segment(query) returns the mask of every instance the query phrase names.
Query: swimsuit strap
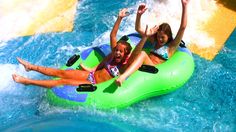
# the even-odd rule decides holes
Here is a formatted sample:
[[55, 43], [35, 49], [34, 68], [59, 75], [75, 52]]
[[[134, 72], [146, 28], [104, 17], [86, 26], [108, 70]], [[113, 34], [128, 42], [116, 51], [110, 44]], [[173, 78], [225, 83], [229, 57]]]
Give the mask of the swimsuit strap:
[[169, 58], [168, 55], [168, 47], [165, 43], [165, 45], [157, 49], [153, 49], [152, 48], [151, 53], [153, 53], [157, 55], [162, 57], [162, 58], [167, 60]]

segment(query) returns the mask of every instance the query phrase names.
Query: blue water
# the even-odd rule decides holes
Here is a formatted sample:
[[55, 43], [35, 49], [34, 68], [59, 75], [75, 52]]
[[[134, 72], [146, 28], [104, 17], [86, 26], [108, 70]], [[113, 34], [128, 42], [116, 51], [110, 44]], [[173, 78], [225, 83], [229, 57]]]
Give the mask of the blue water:
[[[0, 131], [83, 131], [179, 131], [236, 131], [236, 89], [235, 91], [236, 83], [236, 28], [233, 32], [223, 48], [213, 61], [208, 61], [194, 54], [195, 66], [195, 71], [191, 79], [180, 89], [170, 94], [153, 98], [140, 102], [122, 110], [115, 109], [106, 111], [98, 110], [95, 108], [84, 108], [80, 107], [74, 110], [66, 109], [50, 106], [45, 98], [46, 89], [34, 86], [26, 86], [14, 83], [11, 78], [11, 74], [16, 72], [21, 75], [32, 78], [43, 79], [51, 79], [35, 72], [25, 72], [23, 67], [18, 64], [16, 57], [20, 57], [35, 64], [58, 68], [65, 63], [70, 56], [86, 47], [101, 44], [109, 41], [109, 33], [115, 21], [118, 10], [124, 7], [137, 8], [139, 2], [130, 0], [122, 1], [86, 0], [79, 2], [76, 15], [73, 32], [49, 33], [17, 38], [4, 42], [0, 42], [0, 107]], [[125, 33], [130, 33], [134, 31], [134, 17], [123, 21], [119, 32], [119, 36]]]

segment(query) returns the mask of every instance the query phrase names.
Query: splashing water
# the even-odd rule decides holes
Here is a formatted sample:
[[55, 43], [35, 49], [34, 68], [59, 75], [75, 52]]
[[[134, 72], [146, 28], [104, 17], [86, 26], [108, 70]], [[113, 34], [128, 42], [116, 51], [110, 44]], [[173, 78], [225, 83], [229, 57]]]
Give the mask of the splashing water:
[[[197, 1], [191, 0], [188, 6], [188, 18], [187, 29], [185, 30], [185, 34], [183, 38], [187, 43], [188, 44], [192, 43], [196, 44], [201, 47], [205, 47], [212, 46], [215, 44], [214, 38], [212, 38], [201, 28], [204, 23], [206, 23], [209, 18], [213, 15], [217, 8], [216, 3], [217, 2], [213, 0], [203, 1]], [[147, 3], [148, 8], [148, 12], [144, 14], [142, 21], [143, 21], [143, 24], [147, 24], [151, 26], [158, 25], [164, 22], [165, 22], [169, 23], [172, 28], [172, 29], [174, 36], [177, 32], [180, 24], [182, 10], [182, 6], [180, 1], [176, 0], [148, 0]]]
[[[13, 131], [41, 130], [41, 131], [65, 129], [69, 131], [84, 130], [142, 131], [231, 131], [235, 130], [235, 120], [234, 116], [236, 108], [235, 73], [236, 66], [235, 57], [235, 49], [232, 43], [228, 43], [221, 53], [211, 62], [205, 60], [195, 55], [194, 56], [196, 68], [192, 78], [180, 89], [170, 94], [146, 100], [133, 105], [123, 110], [116, 110], [104, 111], [93, 108], [80, 107], [76, 109], [65, 109], [51, 106], [44, 97], [46, 90], [39, 87], [31, 86], [26, 86], [14, 83], [10, 74], [16, 73], [30, 78], [41, 79], [51, 79], [40, 74], [33, 72], [25, 72], [24, 67], [18, 64], [15, 58], [18, 56], [34, 64], [52, 67], [59, 67], [63, 65], [71, 55], [89, 47], [109, 42], [109, 34], [115, 21], [118, 12], [120, 8], [128, 7], [130, 11], [130, 16], [124, 19], [117, 36], [134, 32], [134, 22], [138, 5], [142, 2], [146, 2], [149, 8], [142, 18], [142, 23], [153, 25], [168, 21], [173, 30], [173, 34], [177, 32], [179, 26], [181, 13], [181, 4], [180, 0], [158, 0], [134, 1], [131, 0], [121, 1], [85, 0], [78, 3], [74, 28], [73, 32], [68, 32], [39, 34], [32, 36], [15, 38], [15, 39], [0, 42], [0, 108], [0, 121], [2, 122], [0, 130]], [[188, 26], [185, 33], [184, 38], [187, 42], [193, 41], [200, 44], [203, 41], [209, 44], [199, 46], [213, 45], [214, 40], [201, 31], [200, 26], [209, 18], [210, 18], [216, 9], [215, 1], [211, 0], [205, 1], [197, 1], [191, 0], [189, 7], [189, 13]], [[200, 40], [196, 37], [202, 36]]]

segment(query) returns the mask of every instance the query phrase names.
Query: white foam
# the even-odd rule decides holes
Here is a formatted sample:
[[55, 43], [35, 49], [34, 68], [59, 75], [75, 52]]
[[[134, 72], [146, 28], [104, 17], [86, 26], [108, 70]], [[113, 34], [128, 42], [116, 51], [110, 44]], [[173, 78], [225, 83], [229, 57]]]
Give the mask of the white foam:
[[[212, 0], [205, 1], [203, 0], [198, 1], [194, 0], [191, 0], [188, 6], [188, 20], [187, 27], [184, 34], [183, 39], [186, 43], [187, 45], [190, 44], [195, 44], [200, 47], [205, 47], [214, 46], [215, 42], [214, 38], [210, 37], [205, 31], [201, 29], [202, 25], [207, 22], [207, 21], [214, 13], [217, 8], [216, 1]], [[148, 9], [143, 15], [141, 20], [143, 28], [146, 24], [150, 26], [151, 27], [155, 25], [158, 25], [164, 22], [165, 22], [169, 23], [172, 29], [172, 31], [174, 35], [175, 36], [179, 28], [180, 23], [181, 21], [182, 9], [181, 0], [147, 0], [146, 3], [148, 7]], [[131, 13], [128, 17], [124, 18], [123, 22], [122, 23], [124, 28], [120, 28], [118, 33], [117, 36], [121, 36], [125, 34], [129, 34], [130, 33], [135, 32], [134, 26], [135, 22], [136, 12], [138, 7], [141, 2], [139, 0], [135, 6], [131, 7], [128, 8]], [[108, 30], [95, 39], [96, 44], [99, 43], [105, 43], [109, 42], [109, 35], [111, 30]], [[118, 16], [112, 16], [113, 20], [109, 21], [112, 27], [117, 17]]]
[[[214, 38], [211, 38], [205, 31], [201, 29], [201, 25], [202, 25], [207, 22], [207, 21], [214, 13], [217, 8], [216, 1], [212, 0], [206, 0], [208, 1], [200, 0], [201, 1], [195, 0], [191, 0], [188, 6], [188, 21], [187, 26], [183, 39], [188, 43], [193, 43], [199, 45], [197, 46], [206, 47], [211, 46], [215, 44]], [[147, 3], [148, 9], [145, 13], [142, 18], [142, 26], [146, 26], [144, 25], [147, 24], [151, 26], [158, 25], [164, 22], [165, 22], [169, 23], [172, 29], [174, 36], [177, 32], [180, 24], [181, 19], [182, 9], [181, 0], [154, 0], [156, 1], [151, 0], [147, 0]], [[136, 6], [138, 7], [139, 2]]]
[[[202, 25], [207, 22], [208, 19], [213, 15], [215, 10], [217, 9], [216, 2], [213, 0], [204, 1], [204, 0], [197, 1], [195, 0], [191, 0], [188, 6], [188, 21], [186, 30], [183, 38], [185, 41], [193, 43], [199, 45], [197, 46], [206, 47], [211, 46], [215, 44], [214, 38], [212, 38], [203, 30], [201, 28]], [[153, 5], [158, 8], [154, 8], [154, 13], [160, 14], [159, 15], [160, 19], [165, 21], [169, 23], [171, 26], [174, 34], [176, 34], [179, 27], [181, 16], [182, 8], [180, 0], [168, 0], [166, 4], [159, 4], [159, 2]], [[167, 12], [167, 14], [164, 13]]]
[[[130, 13], [131, 14], [127, 17], [123, 18], [122, 23], [121, 22], [119, 30], [117, 34], [117, 38], [118, 40], [121, 36], [130, 34], [131, 33], [136, 32], [134, 27], [135, 23], [136, 13], [136, 6], [134, 7], [129, 7], [128, 9]], [[110, 33], [117, 18], [117, 15], [115, 15], [111, 16], [112, 19], [108, 21], [109, 20], [105, 19], [102, 21], [107, 21], [103, 23], [109, 23], [107, 24], [111, 25], [110, 29], [98, 36], [93, 42], [93, 46], [99, 45], [100, 44], [109, 43], [110, 41]]]
[[12, 74], [16, 73], [21, 75], [26, 76], [26, 73], [24, 67], [21, 65], [5, 64], [0, 64], [0, 74], [1, 72], [0, 77], [0, 91], [1, 93], [5, 92], [14, 91], [18, 85], [18, 84], [14, 82], [12, 78]]
[[0, 49], [7, 45], [7, 43], [3, 41], [0, 41]]

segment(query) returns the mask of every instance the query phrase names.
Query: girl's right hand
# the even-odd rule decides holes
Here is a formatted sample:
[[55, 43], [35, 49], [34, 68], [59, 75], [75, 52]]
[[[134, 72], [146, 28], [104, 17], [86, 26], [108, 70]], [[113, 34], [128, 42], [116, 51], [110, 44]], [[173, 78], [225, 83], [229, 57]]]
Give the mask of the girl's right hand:
[[122, 18], [123, 18], [129, 15], [128, 9], [127, 8], [123, 8], [119, 13], [118, 16]]
[[147, 9], [146, 4], [145, 3], [141, 3], [138, 8], [137, 14], [142, 15]]

